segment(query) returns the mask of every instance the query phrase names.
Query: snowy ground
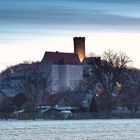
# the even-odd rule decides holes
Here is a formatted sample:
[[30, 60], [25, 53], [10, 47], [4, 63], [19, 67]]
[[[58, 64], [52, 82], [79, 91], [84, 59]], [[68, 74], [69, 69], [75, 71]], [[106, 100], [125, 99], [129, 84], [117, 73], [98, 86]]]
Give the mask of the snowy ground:
[[18, 121], [12, 120], [4, 121], [0, 121], [0, 140], [140, 140], [140, 120], [138, 119], [133, 119], [129, 120], [126, 119], [122, 120], [88, 120], [68, 121], [50, 121], [46, 120], [46, 121], [41, 120], [31, 121]]

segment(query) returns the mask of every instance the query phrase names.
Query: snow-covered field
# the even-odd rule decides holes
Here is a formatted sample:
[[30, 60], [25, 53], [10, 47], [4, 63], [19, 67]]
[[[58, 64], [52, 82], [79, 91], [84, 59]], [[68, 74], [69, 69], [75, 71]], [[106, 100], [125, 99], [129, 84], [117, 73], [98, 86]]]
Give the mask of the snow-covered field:
[[88, 120], [68, 121], [52, 121], [44, 120], [46, 121], [41, 120], [29, 121], [17, 121], [19, 120], [0, 121], [0, 140], [140, 140], [140, 120], [138, 119], [127, 120], [123, 119], [125, 120]]

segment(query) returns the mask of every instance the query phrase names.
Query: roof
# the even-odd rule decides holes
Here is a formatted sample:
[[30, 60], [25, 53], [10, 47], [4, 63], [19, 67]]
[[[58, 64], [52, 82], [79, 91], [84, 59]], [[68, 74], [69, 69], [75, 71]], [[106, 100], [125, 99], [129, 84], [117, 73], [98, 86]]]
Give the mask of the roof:
[[57, 64], [61, 65], [65, 64], [74, 65], [80, 65], [81, 64], [79, 58], [77, 54], [73, 53], [67, 53], [53, 52], [45, 52], [45, 54], [42, 61], [48, 61], [52, 64]]
[[39, 65], [40, 63], [38, 61], [37, 63], [27, 64], [21, 64], [17, 67], [24, 69], [31, 70], [35, 70], [39, 69]]
[[17, 80], [21, 81], [19, 80], [25, 80], [25, 77], [23, 76], [9, 76], [7, 77], [2, 79], [1, 82], [3, 83], [4, 81], [4, 83], [12, 81], [19, 81]]
[[80, 103], [84, 101], [86, 99], [87, 95], [91, 94], [87, 91], [79, 91], [77, 92], [71, 92], [73, 93], [69, 94], [69, 98], [70, 96], [72, 100], [73, 99], [76, 103]]
[[79, 106], [86, 98], [88, 94], [89, 96], [89, 92], [84, 91], [81, 91], [77, 92], [63, 93], [59, 93], [50, 95], [44, 100], [37, 104], [52, 106], [63, 104], [63, 105], [72, 106]]
[[63, 93], [56, 93], [58, 94], [53, 94], [48, 96], [43, 102], [42, 100], [42, 104], [49, 105], [53, 106], [59, 103], [60, 100], [64, 98], [65, 94]]
[[10, 97], [15, 97], [17, 94], [14, 89], [9, 87], [10, 88], [0, 89], [0, 90], [5, 96]]
[[101, 60], [101, 58], [99, 57], [86, 57], [83, 62], [83, 64], [91, 64], [95, 63], [95, 64], [100, 62]]
[[94, 58], [92, 57], [88, 57], [84, 59], [83, 64], [93, 64]]
[[0, 82], [0, 89], [6, 89], [10, 87], [11, 82], [16, 81], [21, 82], [19, 81], [25, 80], [25, 77], [23, 76], [8, 76], [10, 77], [3, 78]]

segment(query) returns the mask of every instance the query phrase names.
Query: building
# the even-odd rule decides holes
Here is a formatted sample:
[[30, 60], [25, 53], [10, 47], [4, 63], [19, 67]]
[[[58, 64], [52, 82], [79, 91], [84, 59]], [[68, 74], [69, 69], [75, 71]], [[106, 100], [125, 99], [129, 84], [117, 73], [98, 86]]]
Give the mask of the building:
[[78, 87], [81, 80], [83, 80], [83, 67], [81, 62], [82, 62], [85, 56], [85, 38], [83, 37], [74, 37], [73, 42], [74, 40], [74, 53], [70, 53], [58, 52], [59, 51], [53, 52], [45, 52], [45, 54], [40, 64], [40, 70], [43, 74], [43, 77], [51, 79], [50, 80], [50, 84], [49, 88], [48, 88], [51, 94], [58, 93], [56, 92], [71, 90], [69, 91], [74, 91], [76, 87]]
[[83, 78], [83, 69], [82, 65], [79, 60], [78, 55], [77, 55], [73, 53], [69, 53], [51, 52], [45, 52], [45, 54], [41, 62], [40, 67], [40, 71], [43, 73], [43, 77], [51, 79], [50, 80], [50, 85], [48, 89], [49, 89], [51, 93], [56, 93], [62, 91], [70, 90], [74, 90], [78, 85], [80, 80], [84, 79]]

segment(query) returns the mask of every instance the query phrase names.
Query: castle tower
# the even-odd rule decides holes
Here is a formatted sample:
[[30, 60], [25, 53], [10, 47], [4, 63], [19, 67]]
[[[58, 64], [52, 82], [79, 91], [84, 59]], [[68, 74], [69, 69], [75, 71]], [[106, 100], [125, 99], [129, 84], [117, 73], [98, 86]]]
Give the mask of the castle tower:
[[74, 53], [78, 55], [80, 62], [82, 62], [85, 57], [85, 37], [75, 37], [73, 38], [74, 44]]

